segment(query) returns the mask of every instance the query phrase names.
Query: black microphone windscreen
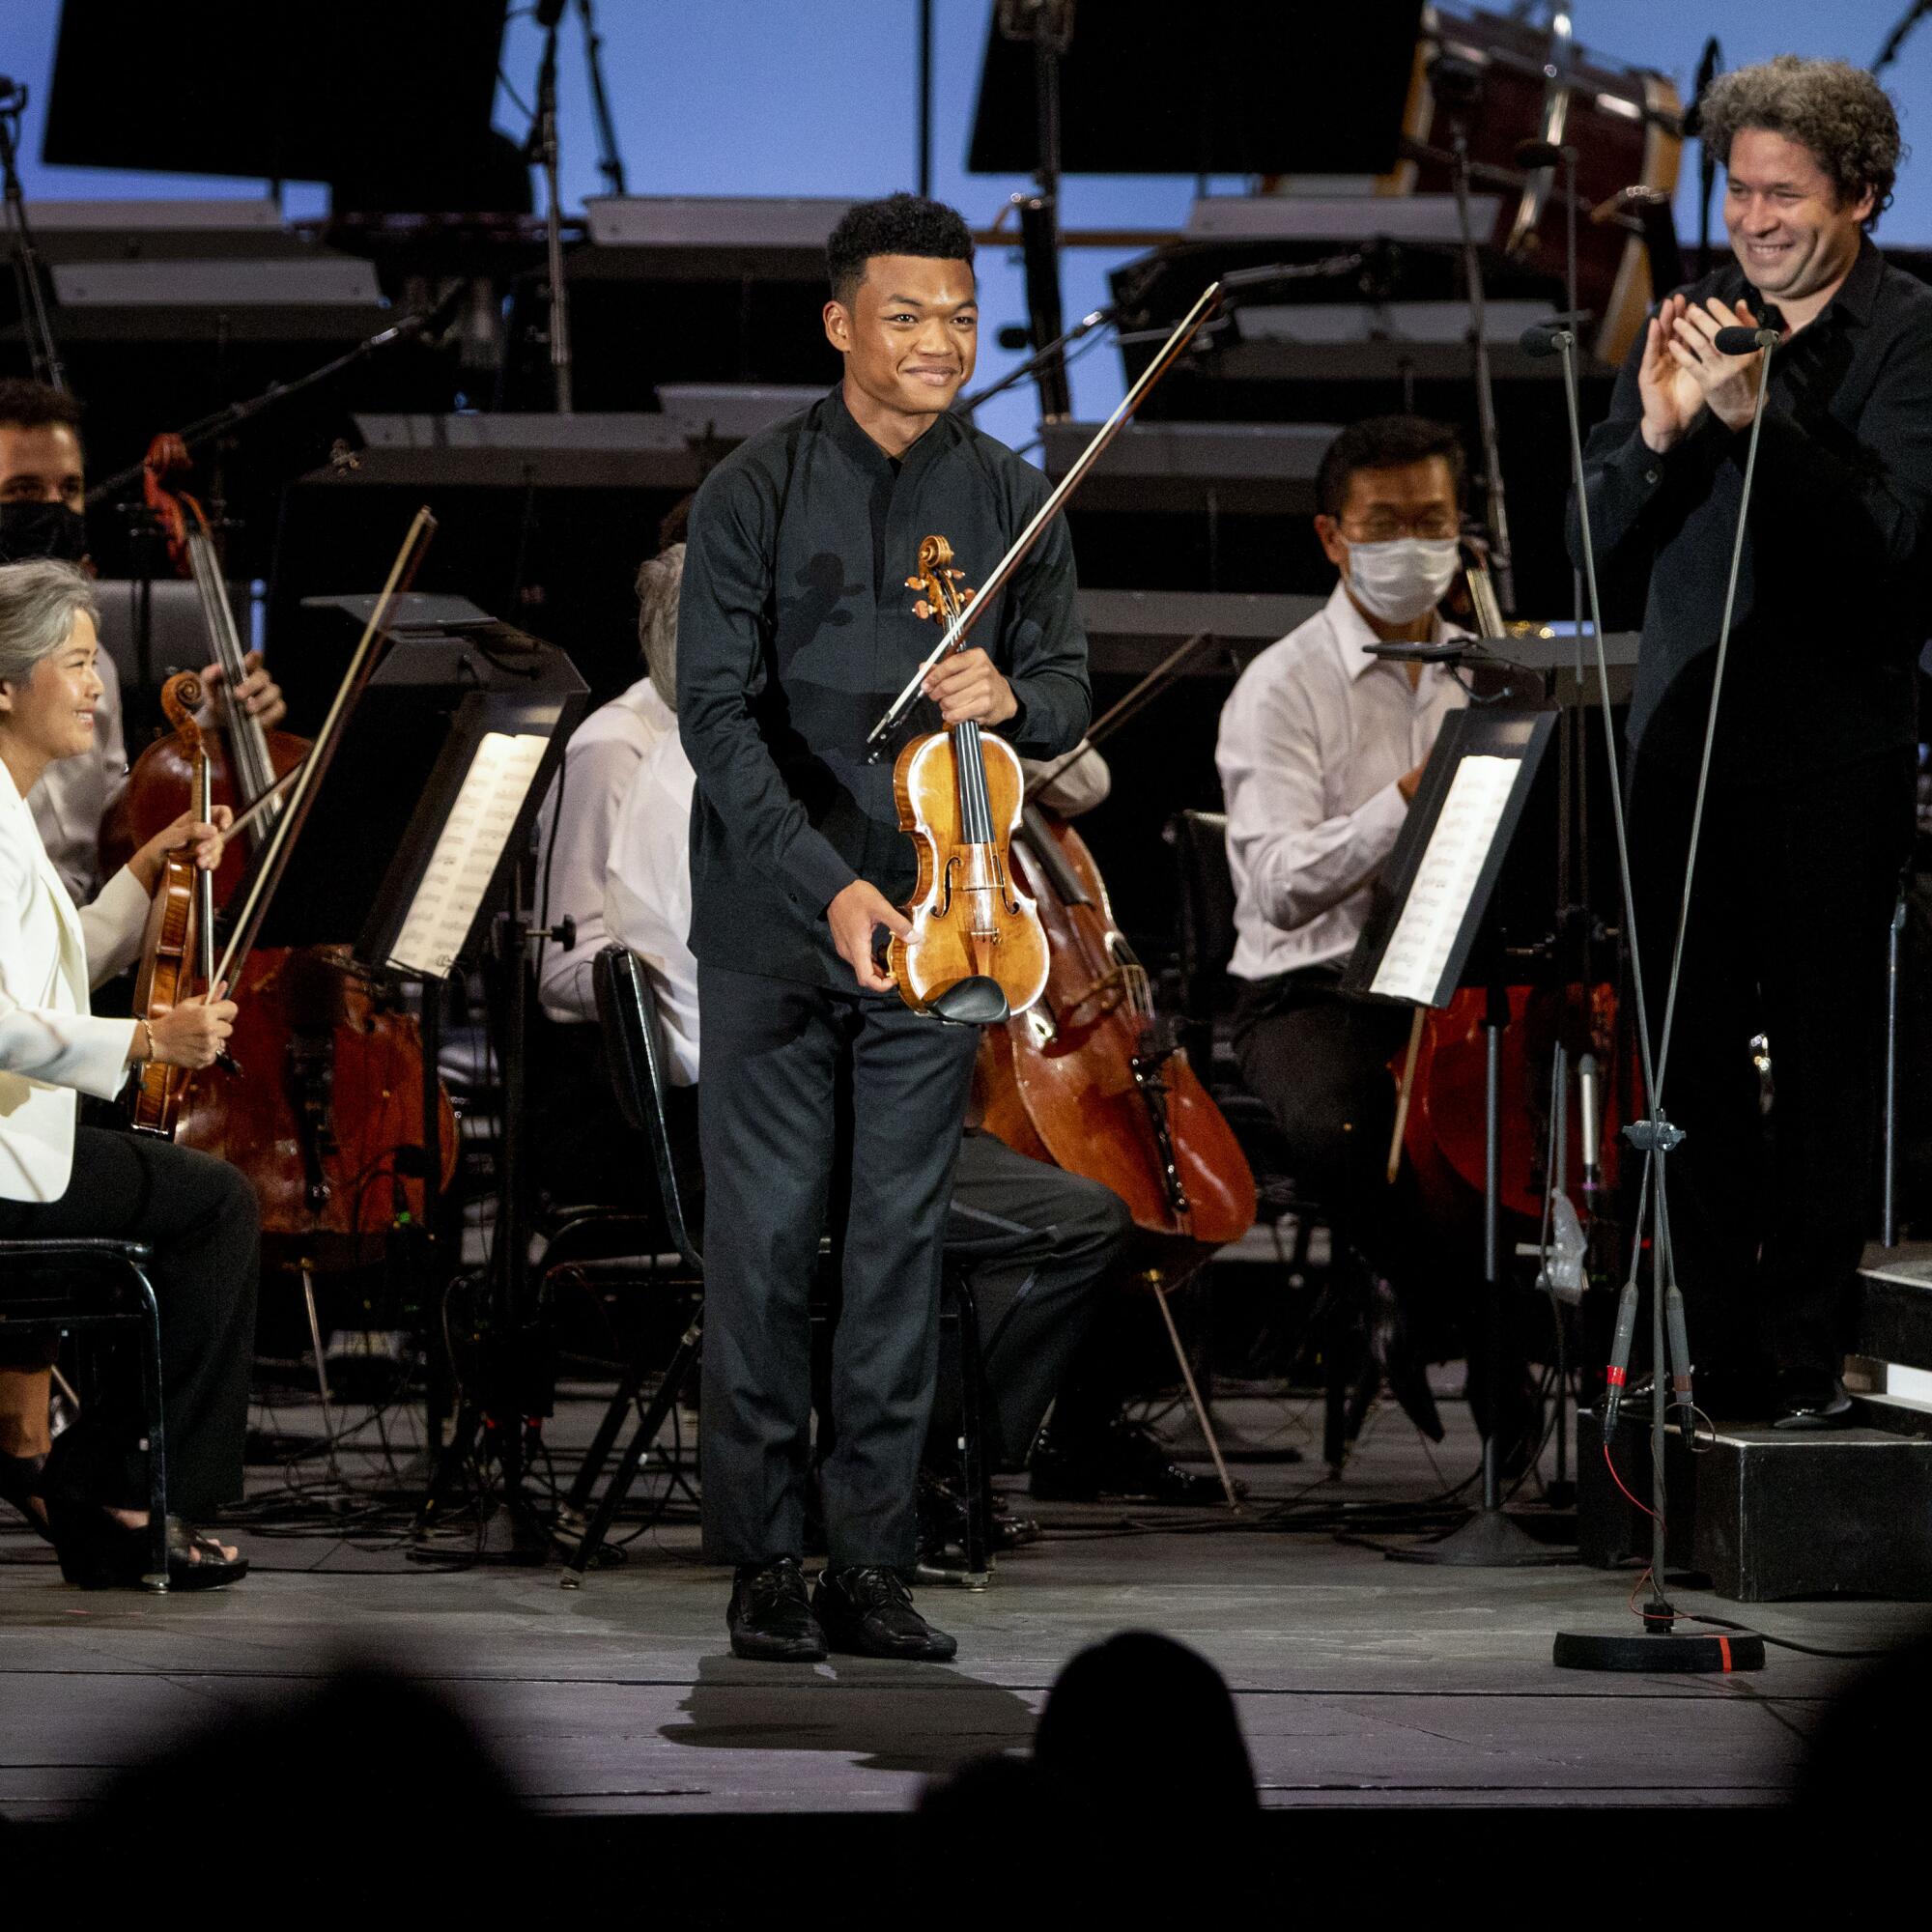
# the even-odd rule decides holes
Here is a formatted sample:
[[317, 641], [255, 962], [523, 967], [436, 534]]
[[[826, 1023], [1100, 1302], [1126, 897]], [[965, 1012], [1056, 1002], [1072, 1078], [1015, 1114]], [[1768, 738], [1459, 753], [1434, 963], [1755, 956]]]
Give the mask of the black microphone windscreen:
[[1575, 337], [1572, 331], [1555, 323], [1542, 322], [1531, 326], [1523, 330], [1519, 339], [1520, 349], [1527, 355], [1538, 357], [1547, 357], [1557, 354], [1559, 350], [1574, 343]]
[[1739, 326], [1721, 328], [1715, 333], [1714, 345], [1720, 354], [1735, 355], [1749, 355], [1765, 347], [1774, 346], [1777, 339], [1775, 331]]

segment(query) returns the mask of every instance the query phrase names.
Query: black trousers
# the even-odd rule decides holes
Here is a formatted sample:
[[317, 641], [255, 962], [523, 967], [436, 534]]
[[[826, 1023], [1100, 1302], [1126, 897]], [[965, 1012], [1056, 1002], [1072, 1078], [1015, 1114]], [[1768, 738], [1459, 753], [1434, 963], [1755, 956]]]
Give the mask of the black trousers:
[[[1338, 1233], [1399, 1294], [1420, 1351], [1432, 1359], [1454, 1353], [1459, 1343], [1468, 1358], [1470, 1399], [1482, 1428], [1492, 1427], [1487, 1411], [1488, 1309], [1482, 1275], [1480, 1211], [1473, 1206], [1468, 1223], [1441, 1227], [1420, 1199], [1413, 1174], [1405, 1161], [1392, 1186], [1386, 1174], [1397, 1098], [1390, 1064], [1406, 1046], [1413, 1009], [1345, 998], [1339, 990], [1340, 967], [1316, 967], [1243, 985], [1233, 1017], [1233, 1042], [1244, 1085], [1267, 1105], [1282, 1133], [1292, 1175], [1332, 1216]], [[1505, 1300], [1498, 1370], [1505, 1409], [1496, 1426], [1513, 1428], [1526, 1400], [1520, 1311]]]
[[[1126, 1205], [1107, 1186], [1019, 1154], [989, 1133], [969, 1128], [962, 1142], [944, 1236], [945, 1259], [967, 1273], [978, 1311], [993, 1467], [1021, 1467], [1099, 1307], [1099, 1291], [1132, 1230]], [[958, 1434], [956, 1378], [939, 1376], [930, 1435], [934, 1445], [951, 1444]]]
[[[257, 1200], [244, 1176], [222, 1160], [156, 1139], [82, 1125], [76, 1129], [72, 1172], [65, 1195], [53, 1203], [0, 1202], [0, 1237], [24, 1238], [87, 1236], [145, 1240], [155, 1248], [150, 1270], [159, 1309], [170, 1509], [201, 1520], [242, 1495], [243, 1448], [259, 1269]], [[95, 1401], [56, 1441], [51, 1478], [67, 1490], [121, 1507], [141, 1508], [146, 1499], [140, 1403], [131, 1374], [123, 1374], [105, 1403]]]
[[[1811, 1374], [1836, 1370], [1842, 1356], [1842, 1310], [1871, 1222], [1879, 1128], [1888, 931], [1913, 834], [1914, 756], [1908, 749], [1825, 775], [1779, 773], [1775, 783], [1713, 790], [1707, 809], [1667, 1061], [1662, 1066], [1663, 1111], [1688, 1136], [1667, 1160], [1670, 1231], [1695, 1361], [1747, 1378], [1767, 1368]], [[1652, 1035], [1661, 1031], [1684, 886], [1695, 769], [1638, 754], [1631, 787], [1633, 870]], [[1769, 1039], [1775, 1101], [1768, 1118], [1749, 1042], [1760, 1032]]]
[[699, 964], [704, 1063], [698, 1104], [706, 1185], [703, 1247], [706, 1279], [701, 1423], [704, 1551], [714, 1562], [754, 1564], [802, 1553], [811, 1393], [810, 1305], [821, 1233], [830, 1230], [838, 1254], [840, 1307], [833, 1346], [829, 1397], [834, 1444], [820, 1470], [828, 1553], [832, 1566], [910, 1566], [916, 1556], [915, 1492], [934, 1389], [942, 1242], [978, 1034], [917, 1015], [895, 997], [847, 993]]

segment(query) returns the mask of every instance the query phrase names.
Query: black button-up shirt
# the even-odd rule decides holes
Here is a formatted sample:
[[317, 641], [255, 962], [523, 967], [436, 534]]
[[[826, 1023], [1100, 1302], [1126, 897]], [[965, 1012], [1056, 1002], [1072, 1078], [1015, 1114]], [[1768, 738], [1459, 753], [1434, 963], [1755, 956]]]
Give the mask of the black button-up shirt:
[[[978, 587], [1049, 494], [1043, 475], [958, 416], [944, 414], [895, 462], [856, 424], [837, 389], [809, 410], [741, 444], [705, 481], [692, 510], [680, 604], [677, 682], [680, 735], [696, 776], [691, 833], [693, 884], [692, 947], [700, 962], [850, 989], [853, 974], [831, 945], [825, 908], [854, 878], [866, 878], [895, 903], [908, 899], [916, 882], [915, 847], [899, 827], [893, 783], [895, 744], [867, 765], [866, 736], [941, 636], [912, 610], [919, 593], [906, 586], [925, 534], [947, 536], [966, 585]], [[986, 651], [1009, 680], [1021, 710], [999, 730], [1023, 756], [1053, 757], [1077, 744], [1091, 715], [1085, 639], [1077, 615], [1072, 552], [1064, 518], [1057, 517], [966, 639]], [[939, 728], [937, 708], [921, 698], [901, 737]]]
[[[1917, 733], [1915, 666], [1932, 622], [1922, 541], [1932, 521], [1932, 289], [1890, 268], [1868, 240], [1827, 309], [1775, 351], [1720, 710], [1713, 777], [1725, 783], [1775, 782], [1791, 770], [1826, 771], [1912, 743]], [[1589, 436], [1584, 469], [1599, 564], [1648, 567], [1648, 598], [1629, 730], [1633, 750], [1693, 772], [1700, 755], [1748, 440], [1707, 413], [1662, 456], [1640, 438], [1639, 339], [1621, 371], [1607, 419]], [[1734, 260], [1683, 291], [1694, 300], [1744, 301], [1769, 323], [1776, 317]], [[1570, 549], [1581, 560], [1573, 501]]]

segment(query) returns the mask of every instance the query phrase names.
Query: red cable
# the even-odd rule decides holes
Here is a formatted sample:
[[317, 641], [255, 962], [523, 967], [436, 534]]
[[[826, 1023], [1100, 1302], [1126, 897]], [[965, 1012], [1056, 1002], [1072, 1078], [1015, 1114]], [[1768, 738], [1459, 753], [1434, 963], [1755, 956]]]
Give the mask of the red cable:
[[1615, 1465], [1609, 1443], [1605, 1441], [1603, 1446], [1603, 1452], [1606, 1466], [1616, 1486], [1626, 1498], [1646, 1516], [1656, 1520], [1656, 1512], [1634, 1495], [1624, 1483]]

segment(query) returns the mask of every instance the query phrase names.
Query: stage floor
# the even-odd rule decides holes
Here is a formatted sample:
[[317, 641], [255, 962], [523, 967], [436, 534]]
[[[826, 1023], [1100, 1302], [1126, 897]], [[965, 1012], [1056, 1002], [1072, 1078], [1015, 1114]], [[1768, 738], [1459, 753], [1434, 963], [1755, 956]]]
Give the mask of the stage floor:
[[[1726, 1678], [1597, 1677], [1554, 1670], [1550, 1643], [1558, 1628], [1634, 1628], [1625, 1604], [1635, 1576], [1562, 1567], [1500, 1573], [1404, 1566], [1315, 1528], [1261, 1530], [1219, 1513], [1044, 1506], [1045, 1540], [1007, 1557], [984, 1594], [928, 1586], [921, 1605], [961, 1643], [950, 1668], [845, 1661], [795, 1670], [734, 1662], [724, 1640], [724, 1573], [697, 1563], [689, 1525], [658, 1527], [580, 1592], [559, 1589], [556, 1569], [424, 1567], [370, 1515], [324, 1536], [240, 1532], [257, 1572], [233, 1592], [158, 1599], [67, 1589], [43, 1546], [10, 1530], [0, 1541], [0, 1814], [20, 1822], [72, 1815], [120, 1769], [232, 1708], [286, 1696], [342, 1657], [371, 1657], [430, 1682], [470, 1719], [533, 1805], [546, 1812], [624, 1815], [701, 1811], [903, 1811], [927, 1778], [979, 1752], [1025, 1747], [1054, 1673], [1081, 1647], [1123, 1627], [1160, 1630], [1201, 1649], [1232, 1683], [1267, 1806], [1769, 1805], [1785, 1794], [1823, 1703], [1856, 1666], [1775, 1650], [1763, 1673]], [[1288, 1498], [1301, 1517], [1320, 1503], [1429, 1496], [1472, 1467], [1475, 1437], [1460, 1404], [1445, 1409], [1452, 1435], [1434, 1459], [1393, 1406], [1378, 1410], [1343, 1480], [1318, 1483], [1314, 1403], [1230, 1401], [1223, 1417], [1257, 1442], [1300, 1442], [1307, 1463], [1247, 1463], [1251, 1519]], [[1846, 1603], [1740, 1606], [1676, 1590], [1678, 1602], [1814, 1645], [1865, 1649], [1918, 1627], [1925, 1613], [1910, 1605]], [[554, 1440], [586, 1429], [593, 1410], [579, 1403], [559, 1415]], [[273, 1418], [284, 1431], [313, 1419], [296, 1404]]]

